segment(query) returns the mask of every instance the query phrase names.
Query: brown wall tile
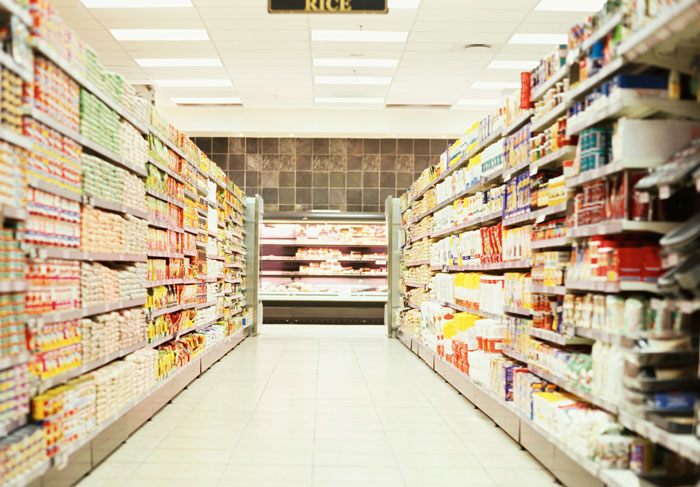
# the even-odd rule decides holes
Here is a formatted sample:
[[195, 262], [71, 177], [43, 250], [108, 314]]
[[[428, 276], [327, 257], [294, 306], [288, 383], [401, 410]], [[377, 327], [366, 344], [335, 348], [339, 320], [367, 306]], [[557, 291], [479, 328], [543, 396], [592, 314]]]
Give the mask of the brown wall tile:
[[258, 154], [251, 154], [249, 152], [246, 156], [246, 171], [261, 171], [263, 163], [263, 159], [262, 155]]
[[379, 171], [380, 167], [380, 156], [377, 154], [365, 154], [363, 160], [363, 171]]
[[[295, 202], [295, 191], [298, 191], [293, 188], [279, 188], [279, 200], [280, 204], [291, 204]], [[305, 191], [309, 191], [311, 190], [302, 189]]]
[[280, 138], [279, 141], [279, 154], [289, 154], [293, 155], [296, 154], [296, 147], [294, 138]]
[[298, 203], [311, 204], [312, 198], [311, 188], [296, 188], [296, 202]]
[[358, 171], [347, 171], [346, 186], [348, 188], [362, 188], [362, 172]]
[[262, 140], [263, 144], [263, 154], [268, 155], [277, 155], [279, 152], [279, 139], [275, 138], [266, 138]]
[[397, 157], [394, 155], [381, 155], [380, 162], [380, 171], [395, 171], [396, 167]]
[[296, 155], [311, 155], [313, 152], [313, 139], [305, 139], [296, 139]]
[[380, 154], [380, 139], [364, 139], [364, 154]]
[[309, 171], [312, 169], [312, 156], [309, 154], [297, 154], [295, 160], [296, 170], [300, 170]]
[[312, 172], [308, 171], [296, 171], [296, 187], [312, 187]]
[[338, 155], [331, 154], [329, 161], [329, 169], [332, 171], [346, 171], [347, 165], [347, 158], [346, 154]]
[[294, 171], [280, 171], [279, 176], [279, 184], [281, 188], [291, 188], [295, 187], [295, 180], [296, 180]]
[[397, 145], [397, 154], [414, 154], [414, 150], [413, 139], [399, 139]]
[[363, 172], [363, 188], [375, 188], [379, 187], [379, 172]]
[[261, 184], [260, 182], [262, 188], [273, 188], [277, 189], [280, 185], [279, 171], [262, 171], [261, 174]]
[[397, 139], [382, 139], [380, 142], [380, 154], [396, 154], [397, 148]]
[[330, 188], [345, 188], [346, 184], [346, 172], [330, 172]]
[[349, 139], [347, 143], [347, 155], [364, 155], [364, 139]]
[[240, 154], [236, 153], [237, 154], [229, 154], [228, 159], [228, 169], [230, 170], [241, 171], [246, 169], [246, 157], [244, 154]]
[[228, 153], [238, 154], [245, 153], [245, 138], [237, 137], [232, 137], [228, 139]]
[[334, 138], [330, 140], [329, 154], [333, 155], [347, 155], [347, 139], [338, 138]]
[[228, 153], [228, 138], [224, 137], [213, 137], [212, 140], [212, 144], [211, 153]]
[[249, 154], [255, 154], [259, 153], [259, 140], [256, 138], [247, 138], [246, 141], [246, 153]]
[[313, 188], [329, 188], [329, 172], [313, 172], [312, 175]]
[[347, 160], [346, 166], [348, 171], [361, 171], [363, 167], [363, 155], [348, 155]]
[[269, 203], [272, 204], [278, 204], [279, 190], [276, 188], [262, 188], [262, 196], [266, 205]]
[[330, 154], [330, 143], [328, 138], [314, 138], [313, 141], [313, 155], [326, 155]]
[[396, 186], [396, 173], [392, 171], [390, 172], [381, 172], [380, 177], [380, 188], [390, 188], [394, 189]]
[[329, 155], [317, 155], [315, 152], [312, 161], [312, 167], [313, 171], [329, 171]]

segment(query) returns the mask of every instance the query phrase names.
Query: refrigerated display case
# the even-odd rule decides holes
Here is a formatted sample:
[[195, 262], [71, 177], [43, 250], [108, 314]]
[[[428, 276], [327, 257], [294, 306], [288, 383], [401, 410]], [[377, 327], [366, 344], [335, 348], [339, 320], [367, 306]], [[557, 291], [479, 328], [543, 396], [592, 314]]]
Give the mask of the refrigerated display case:
[[263, 321], [267, 323], [384, 323], [384, 306], [387, 301], [387, 235], [385, 214], [312, 214], [265, 214], [261, 238], [260, 297], [264, 305]]

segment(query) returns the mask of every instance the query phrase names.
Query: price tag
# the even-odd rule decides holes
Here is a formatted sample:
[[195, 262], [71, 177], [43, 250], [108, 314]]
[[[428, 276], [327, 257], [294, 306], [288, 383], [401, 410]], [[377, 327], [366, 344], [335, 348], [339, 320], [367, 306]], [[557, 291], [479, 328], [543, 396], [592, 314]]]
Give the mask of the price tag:
[[530, 167], [530, 176], [533, 177], [538, 173], [538, 167], [536, 163], [533, 163]]
[[376, 263], [378, 265], [386, 265], [387, 263], [387, 261], [385, 260], [377, 260]]
[[649, 193], [645, 191], [642, 191], [638, 193], [639, 195], [639, 201], [644, 204], [645, 204], [649, 203], [650, 199]]
[[670, 198], [671, 194], [671, 191], [669, 186], [663, 186], [659, 188], [659, 198], [664, 200]]
[[546, 215], [547, 214], [543, 213], [536, 218], [535, 223], [537, 224], [541, 223], [545, 221]]

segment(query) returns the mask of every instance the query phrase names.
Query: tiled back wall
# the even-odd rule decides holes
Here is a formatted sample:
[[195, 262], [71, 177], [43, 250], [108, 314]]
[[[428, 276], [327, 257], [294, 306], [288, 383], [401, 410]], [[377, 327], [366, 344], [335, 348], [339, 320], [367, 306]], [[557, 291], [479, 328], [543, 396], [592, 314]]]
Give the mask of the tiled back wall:
[[263, 196], [266, 212], [301, 212], [316, 209], [338, 209], [344, 212], [384, 212], [384, 202], [388, 196], [400, 196], [429, 164], [435, 164], [450, 142], [444, 139], [356, 139], [334, 138], [286, 138], [194, 137], [196, 144], [216, 163], [250, 196], [257, 193]]

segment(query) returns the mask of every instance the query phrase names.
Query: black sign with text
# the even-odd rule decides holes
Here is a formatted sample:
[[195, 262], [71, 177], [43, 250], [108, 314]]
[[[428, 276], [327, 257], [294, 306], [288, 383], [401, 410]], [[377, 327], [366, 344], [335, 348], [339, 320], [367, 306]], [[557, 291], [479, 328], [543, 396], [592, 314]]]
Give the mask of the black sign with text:
[[268, 0], [268, 12], [273, 13], [377, 13], [388, 13], [387, 0]]

